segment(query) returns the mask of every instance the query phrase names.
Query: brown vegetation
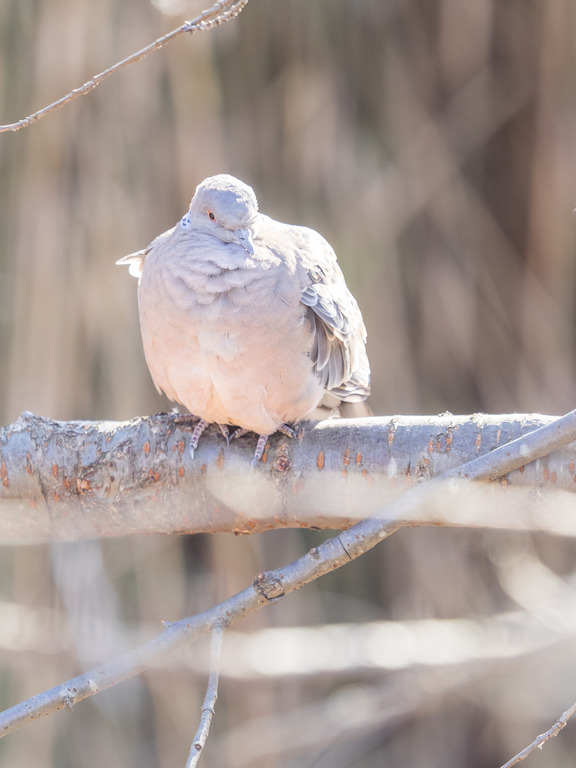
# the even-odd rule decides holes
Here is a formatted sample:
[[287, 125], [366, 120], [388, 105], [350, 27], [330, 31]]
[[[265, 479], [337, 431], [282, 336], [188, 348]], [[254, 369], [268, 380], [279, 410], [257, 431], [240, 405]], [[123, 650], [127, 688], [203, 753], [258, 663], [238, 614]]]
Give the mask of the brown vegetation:
[[[228, 171], [254, 186], [264, 213], [317, 228], [333, 245], [368, 326], [375, 413], [565, 412], [573, 408], [576, 383], [574, 220], [574, 6], [567, 0], [384, 2], [380, 0], [252, 0], [238, 19], [216, 30], [180, 39], [28, 129], [0, 136], [0, 423], [6, 425], [26, 410], [57, 419], [127, 419], [169, 408], [154, 392], [141, 353], [134, 282], [113, 261], [145, 245], [182, 215], [197, 182], [213, 172]], [[202, 760], [205, 767], [354, 766], [486, 766], [500, 764], [548, 727], [576, 697], [567, 669], [573, 667], [573, 541], [542, 536], [445, 530], [403, 530], [365, 557], [246, 621], [237, 636], [232, 665], [225, 669], [212, 736]], [[157, 633], [159, 622], [195, 613], [241, 589], [260, 571], [292, 560], [327, 534], [274, 530], [257, 536], [144, 537], [113, 541], [4, 548], [1, 555], [0, 639], [3, 707], [49, 687]], [[13, 122], [59, 97], [199, 12], [202, 3], [66, 0], [29, 4], [8, 0], [1, 10], [0, 122]], [[1, 741], [0, 760], [10, 766], [183, 766], [204, 692], [205, 670], [195, 649], [142, 678]], [[314, 625], [365, 623], [363, 657], [343, 634], [313, 633]], [[544, 749], [547, 766], [565, 762], [575, 747], [570, 725]], [[311, 628], [290, 646], [272, 628]]]

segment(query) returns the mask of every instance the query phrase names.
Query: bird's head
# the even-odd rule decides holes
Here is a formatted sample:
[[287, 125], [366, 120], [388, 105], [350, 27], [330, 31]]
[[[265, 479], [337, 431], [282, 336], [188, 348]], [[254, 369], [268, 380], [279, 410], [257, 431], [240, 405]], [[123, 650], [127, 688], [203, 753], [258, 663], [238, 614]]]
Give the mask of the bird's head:
[[189, 213], [190, 223], [195, 227], [211, 234], [226, 243], [237, 243], [254, 256], [254, 244], [252, 240], [251, 227], [258, 214], [258, 203], [253, 189], [243, 182], [228, 174], [219, 174], [205, 179], [198, 185], [191, 201]]

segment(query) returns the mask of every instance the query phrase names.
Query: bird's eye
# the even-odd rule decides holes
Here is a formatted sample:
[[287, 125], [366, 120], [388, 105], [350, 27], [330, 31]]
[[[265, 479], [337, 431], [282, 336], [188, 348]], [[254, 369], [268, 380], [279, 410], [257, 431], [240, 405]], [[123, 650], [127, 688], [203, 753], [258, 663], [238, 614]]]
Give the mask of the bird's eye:
[[215, 214], [211, 211], [208, 212], [208, 216], [213, 222], [216, 219]]

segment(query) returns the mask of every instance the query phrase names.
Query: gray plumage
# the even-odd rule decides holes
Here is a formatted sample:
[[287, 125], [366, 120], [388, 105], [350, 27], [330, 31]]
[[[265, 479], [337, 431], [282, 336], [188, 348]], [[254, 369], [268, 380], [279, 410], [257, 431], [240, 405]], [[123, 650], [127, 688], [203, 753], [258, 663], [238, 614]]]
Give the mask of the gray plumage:
[[129, 264], [131, 273], [139, 277], [139, 310], [145, 357], [156, 388], [207, 422], [235, 425], [263, 436], [312, 415], [327, 392], [333, 404], [364, 402], [370, 391], [370, 370], [365, 348], [366, 331], [357, 302], [348, 289], [332, 248], [321, 235], [309, 228], [284, 224], [259, 213], [255, 194], [249, 186], [231, 176], [222, 174], [205, 179], [197, 188], [188, 212], [176, 226], [156, 238], [146, 249], [118, 260], [117, 264]]

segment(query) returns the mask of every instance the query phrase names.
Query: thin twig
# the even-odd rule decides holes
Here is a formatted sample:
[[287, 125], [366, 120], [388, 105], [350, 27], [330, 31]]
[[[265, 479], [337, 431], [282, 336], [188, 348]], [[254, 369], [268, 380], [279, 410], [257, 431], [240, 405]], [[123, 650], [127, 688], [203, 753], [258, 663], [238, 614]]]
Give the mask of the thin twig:
[[93, 77], [81, 86], [54, 102], [29, 116], [22, 119], [17, 122], [0, 126], [0, 132], [17, 131], [32, 124], [49, 113], [61, 107], [80, 96], [86, 95], [97, 87], [102, 81], [122, 68], [139, 61], [153, 51], [158, 50], [182, 34], [211, 29], [236, 17], [246, 5], [249, 0], [219, 0], [212, 7], [201, 12], [198, 16], [156, 40], [147, 46]]
[[168, 652], [206, 635], [217, 625], [226, 627], [253, 612], [316, 579], [344, 565], [366, 552], [414, 517], [418, 509], [426, 506], [442, 486], [449, 489], [456, 477], [489, 480], [506, 473], [576, 440], [576, 410], [565, 416], [460, 467], [414, 488], [386, 507], [376, 517], [364, 520], [347, 530], [327, 540], [290, 564], [258, 575], [250, 587], [202, 613], [167, 625], [162, 635], [110, 662], [24, 701], [0, 714], [0, 738], [34, 720], [60, 709], [71, 709], [77, 702], [139, 674]]
[[570, 708], [566, 710], [551, 728], [544, 733], [539, 735], [534, 741], [514, 757], [503, 765], [501, 768], [510, 768], [527, 757], [531, 752], [537, 748], [541, 749], [546, 741], [556, 736], [565, 726], [567, 722], [576, 710], [576, 701]]
[[210, 671], [205, 698], [202, 706], [200, 722], [189, 753], [186, 768], [193, 768], [197, 765], [202, 751], [207, 740], [212, 719], [215, 713], [215, 705], [217, 698], [221, 653], [224, 629], [220, 623], [212, 628]]

